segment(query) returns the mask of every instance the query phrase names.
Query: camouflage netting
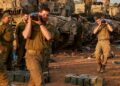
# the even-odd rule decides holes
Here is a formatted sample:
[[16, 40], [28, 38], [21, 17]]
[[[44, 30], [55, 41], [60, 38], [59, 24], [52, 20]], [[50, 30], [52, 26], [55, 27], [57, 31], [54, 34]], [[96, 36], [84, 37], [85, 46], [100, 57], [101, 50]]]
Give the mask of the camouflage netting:
[[[56, 16], [51, 16], [49, 22], [51, 22], [56, 28], [60, 33], [60, 38], [57, 40], [55, 40], [61, 43], [59, 44], [62, 44], [64, 46], [72, 45], [74, 43], [75, 39], [74, 39], [78, 32], [80, 36], [82, 33], [83, 35], [83, 39], [84, 41], [82, 42], [87, 42], [92, 40], [92, 34], [94, 23], [92, 23], [88, 22], [86, 18], [82, 17], [84, 18], [81, 17], [82, 20], [81, 23], [78, 23], [76, 18], [74, 17], [70, 17]], [[80, 40], [82, 38], [80, 37], [76, 39]], [[79, 32], [76, 31], [83, 31], [79, 33]], [[77, 30], [80, 29], [82, 30]]]
[[74, 34], [75, 36], [77, 28], [76, 22], [77, 24], [76, 20], [70, 17], [56, 16], [51, 16], [49, 22], [50, 22], [58, 29], [60, 29], [58, 30], [62, 33]]

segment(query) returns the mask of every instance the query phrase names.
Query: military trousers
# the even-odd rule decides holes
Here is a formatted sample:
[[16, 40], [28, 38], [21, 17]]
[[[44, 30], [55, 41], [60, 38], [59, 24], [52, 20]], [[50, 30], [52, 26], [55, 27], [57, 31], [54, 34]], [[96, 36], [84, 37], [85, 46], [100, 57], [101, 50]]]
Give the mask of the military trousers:
[[39, 51], [31, 50], [27, 50], [26, 52], [25, 59], [27, 68], [30, 73], [30, 79], [28, 83], [28, 86], [45, 86], [44, 83], [43, 77], [42, 66], [42, 57], [43, 59], [41, 52]]
[[5, 63], [6, 59], [6, 52], [5, 52], [1, 54], [0, 55], [0, 86], [10, 86], [10, 83], [8, 77]]
[[95, 55], [96, 59], [98, 64], [106, 65], [108, 58], [110, 55], [111, 48], [110, 45], [110, 41], [108, 40], [100, 40], [102, 41], [98, 41], [97, 46], [96, 44]]
[[8, 78], [6, 69], [4, 64], [0, 62], [0, 86], [10, 86], [10, 84]]
[[49, 70], [49, 61], [50, 57], [51, 49], [47, 48], [45, 48], [42, 55], [43, 58], [42, 65], [43, 72], [48, 72]]

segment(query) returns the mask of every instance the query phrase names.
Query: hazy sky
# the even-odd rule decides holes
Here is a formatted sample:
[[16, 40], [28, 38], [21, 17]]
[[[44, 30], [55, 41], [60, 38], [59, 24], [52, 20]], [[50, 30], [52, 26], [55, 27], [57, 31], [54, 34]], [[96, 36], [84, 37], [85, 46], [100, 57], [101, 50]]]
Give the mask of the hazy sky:
[[[110, 0], [112, 4], [113, 3], [120, 3], [120, 0]], [[96, 0], [99, 1], [103, 1], [101, 0]]]

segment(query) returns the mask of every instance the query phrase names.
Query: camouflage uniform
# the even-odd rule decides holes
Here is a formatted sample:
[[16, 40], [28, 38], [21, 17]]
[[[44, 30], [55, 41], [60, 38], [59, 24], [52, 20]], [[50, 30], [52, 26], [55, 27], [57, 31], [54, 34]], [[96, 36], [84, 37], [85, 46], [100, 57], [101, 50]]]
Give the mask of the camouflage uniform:
[[5, 63], [7, 58], [8, 58], [9, 54], [12, 49], [13, 34], [13, 30], [12, 30], [10, 25], [8, 23], [7, 25], [2, 23], [0, 25], [0, 46], [4, 48], [0, 48], [0, 86], [8, 86], [9, 85], [9, 81], [7, 77], [5, 64], [3, 63]]
[[17, 53], [18, 57], [17, 62], [18, 64], [17, 65], [21, 67], [25, 65], [24, 61], [25, 51], [26, 53], [25, 46], [26, 40], [24, 38], [22, 34], [23, 31], [25, 27], [25, 24], [22, 20], [17, 26], [16, 30], [17, 40], [18, 44]]
[[[107, 28], [108, 28], [106, 24], [100, 26], [101, 30], [99, 31], [97, 35], [98, 39], [98, 42], [96, 46], [95, 54], [97, 62], [98, 63], [100, 67], [105, 66], [107, 62], [107, 60], [110, 54], [110, 48], [111, 50], [110, 45], [110, 36], [109, 32]], [[101, 59], [102, 54], [103, 56]]]
[[[43, 86], [44, 83], [43, 78], [43, 71], [47, 70], [47, 68], [44, 68], [47, 66], [48, 68], [48, 59], [50, 55], [50, 49], [49, 51], [50, 47], [49, 49], [50, 44], [45, 38], [39, 28], [39, 25], [38, 25], [33, 22], [32, 23], [32, 31], [31, 36], [30, 38], [26, 40], [26, 44], [25, 49], [26, 47], [26, 53], [25, 57], [27, 69], [30, 71], [30, 80], [28, 84], [28, 86]], [[46, 25], [47, 28], [51, 28], [51, 27]]]
[[90, 15], [91, 13], [92, 0], [84, 0], [85, 6], [85, 13], [86, 15]]

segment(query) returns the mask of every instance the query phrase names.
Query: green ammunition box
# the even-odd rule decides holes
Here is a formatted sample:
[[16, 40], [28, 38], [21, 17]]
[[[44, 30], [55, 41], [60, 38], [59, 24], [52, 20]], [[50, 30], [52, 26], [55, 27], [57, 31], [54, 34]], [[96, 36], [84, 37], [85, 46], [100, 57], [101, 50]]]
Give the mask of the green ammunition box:
[[84, 86], [91, 86], [90, 79], [89, 77], [85, 78], [84, 79]]
[[78, 85], [78, 79], [79, 77], [75, 75], [73, 76], [71, 76], [71, 84], [76, 85]]
[[67, 74], [65, 77], [65, 83], [71, 83], [71, 77], [74, 75], [72, 74]]
[[84, 78], [79, 76], [78, 81], [78, 85], [80, 86], [84, 86]]

